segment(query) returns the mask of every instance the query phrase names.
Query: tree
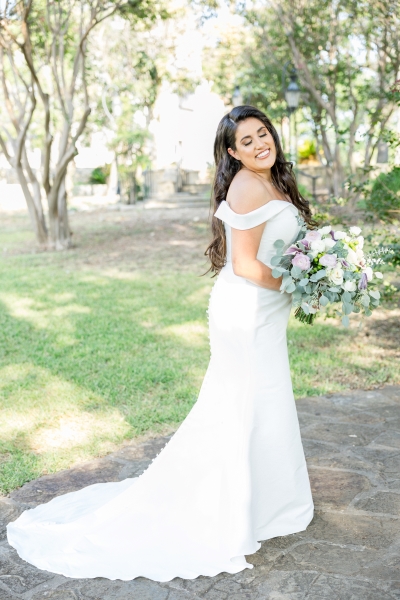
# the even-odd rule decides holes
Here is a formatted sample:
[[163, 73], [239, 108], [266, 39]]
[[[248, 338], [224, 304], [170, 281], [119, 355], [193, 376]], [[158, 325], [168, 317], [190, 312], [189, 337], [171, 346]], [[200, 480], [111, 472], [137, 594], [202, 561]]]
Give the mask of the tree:
[[377, 2], [369, 0], [310, 0], [282, 0], [271, 5], [286, 36], [293, 60], [298, 69], [301, 82], [312, 102], [315, 121], [320, 134], [327, 164], [332, 169], [333, 189], [335, 195], [340, 195], [346, 171], [355, 172], [354, 154], [357, 133], [363, 128], [364, 147], [363, 166], [368, 171], [375, 150], [396, 104], [392, 88], [398, 76], [400, 64], [400, 8], [397, 0], [381, 0]]
[[[4, 104], [9, 120], [8, 126], [2, 125], [0, 136], [0, 146], [11, 166], [15, 169], [24, 194], [38, 243], [42, 246], [58, 249], [68, 248], [72, 242], [68, 220], [66, 182], [67, 169], [77, 152], [76, 144], [86, 127], [91, 110], [88, 88], [88, 59], [90, 38], [95, 27], [118, 12], [133, 22], [143, 20], [151, 22], [161, 9], [159, 3], [148, 0], [5, 0], [0, 11], [0, 72]], [[30, 151], [40, 143], [42, 148], [40, 179], [31, 164]], [[43, 198], [47, 199], [48, 217], [48, 228], [44, 216]]]
[[229, 37], [221, 41], [214, 58], [214, 74], [209, 75], [225, 95], [230, 94], [226, 88], [233, 79], [231, 75], [223, 79], [222, 74], [228, 70], [242, 89], [245, 100], [257, 105], [276, 118], [282, 115], [285, 108], [281, 82], [282, 66], [289, 60], [296, 66], [302, 86], [302, 114], [309, 122], [323, 153], [331, 178], [333, 195], [339, 196], [344, 193], [343, 184], [349, 175], [357, 173], [356, 153], [362, 152], [362, 173], [368, 173], [379, 140], [383, 138], [399, 98], [399, 91], [393, 87], [398, 76], [400, 64], [400, 6], [397, 0], [361, 0], [278, 0], [257, 5], [253, 8], [243, 7], [241, 11], [244, 21], [241, 34], [242, 51], [236, 50], [237, 60], [227, 69], [227, 52], [234, 39]]
[[135, 201], [138, 190], [138, 181], [141, 170], [149, 166], [151, 161], [151, 137], [149, 126], [153, 116], [153, 108], [162, 82], [167, 74], [167, 58], [173, 51], [173, 42], [170, 35], [166, 35], [166, 29], [170, 30], [169, 14], [163, 13], [158, 23], [150, 30], [144, 25], [132, 29], [131, 23], [127, 20], [116, 23], [118, 36], [113, 28], [100, 27], [93, 39], [93, 44], [98, 50], [91, 68], [96, 71], [96, 78], [92, 77], [93, 93], [99, 98], [92, 122], [92, 130], [100, 129], [107, 134], [109, 148], [115, 151], [122, 194], [130, 202]]

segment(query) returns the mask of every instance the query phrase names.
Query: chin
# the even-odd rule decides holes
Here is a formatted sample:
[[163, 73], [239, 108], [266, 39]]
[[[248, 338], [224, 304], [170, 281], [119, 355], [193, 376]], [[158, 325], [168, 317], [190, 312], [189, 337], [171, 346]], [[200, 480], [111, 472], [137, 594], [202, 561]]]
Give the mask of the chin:
[[265, 160], [255, 160], [254, 167], [257, 170], [262, 170], [271, 169], [275, 163], [275, 157], [271, 158], [272, 157], [269, 157]]

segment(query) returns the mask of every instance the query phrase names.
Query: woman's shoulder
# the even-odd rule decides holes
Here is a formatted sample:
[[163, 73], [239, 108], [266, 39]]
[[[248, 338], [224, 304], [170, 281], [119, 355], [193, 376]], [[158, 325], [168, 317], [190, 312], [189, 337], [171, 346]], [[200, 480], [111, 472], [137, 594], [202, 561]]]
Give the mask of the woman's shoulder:
[[270, 200], [268, 192], [265, 185], [255, 173], [243, 170], [238, 172], [235, 176], [229, 188], [227, 196], [227, 201], [230, 207], [238, 214], [245, 214], [259, 208], [264, 205]]

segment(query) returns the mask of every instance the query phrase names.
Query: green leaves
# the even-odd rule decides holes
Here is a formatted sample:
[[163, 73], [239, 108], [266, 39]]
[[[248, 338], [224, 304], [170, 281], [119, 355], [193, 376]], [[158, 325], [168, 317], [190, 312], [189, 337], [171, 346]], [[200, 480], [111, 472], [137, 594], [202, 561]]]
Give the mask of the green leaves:
[[320, 304], [323, 306], [327, 306], [327, 305], [329, 302], [329, 298], [324, 295], [322, 295], [319, 300]]
[[363, 294], [360, 300], [361, 304], [366, 307], [368, 307], [370, 303], [370, 299], [368, 295], [369, 294]]
[[345, 301], [342, 305], [342, 308], [344, 315], [348, 315], [352, 313], [353, 311], [354, 305], [349, 303], [345, 303]]
[[278, 278], [284, 273], [288, 271], [285, 268], [281, 267], [275, 267], [272, 271], [272, 275], [274, 278]]
[[349, 327], [350, 321], [349, 322], [349, 317], [347, 316], [343, 316], [342, 318], [342, 322], [343, 326], [348, 327]]
[[278, 266], [280, 264], [281, 260], [281, 255], [275, 255], [274, 257], [273, 255], [270, 261], [272, 266]]
[[310, 277], [310, 281], [312, 282], [316, 282], [326, 276], [326, 270], [324, 269], [322, 269], [315, 273]]
[[296, 278], [296, 279], [301, 276], [302, 270], [297, 266], [293, 266], [291, 270], [291, 273], [292, 277]]
[[345, 291], [342, 295], [342, 298], [343, 302], [351, 302], [352, 298], [352, 296], [349, 291]]
[[285, 242], [283, 240], [279, 239], [274, 242], [274, 247], [278, 249], [282, 249], [285, 245]]
[[380, 298], [380, 292], [376, 290], [371, 290], [370, 292], [369, 290], [369, 295], [373, 298], [377, 300], [381, 299]]

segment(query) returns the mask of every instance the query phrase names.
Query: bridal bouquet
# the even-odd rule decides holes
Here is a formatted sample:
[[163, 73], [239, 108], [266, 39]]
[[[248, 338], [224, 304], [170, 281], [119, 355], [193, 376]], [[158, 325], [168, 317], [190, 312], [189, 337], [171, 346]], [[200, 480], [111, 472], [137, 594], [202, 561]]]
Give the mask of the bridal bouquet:
[[299, 217], [301, 228], [296, 241], [286, 250], [284, 240], [277, 240], [274, 244], [277, 254], [270, 259], [273, 267], [272, 274], [276, 279], [283, 275], [281, 291], [293, 294], [293, 304], [296, 308], [295, 317], [305, 323], [312, 325], [318, 311], [330, 304], [338, 305], [337, 312], [342, 318], [343, 325], [349, 326], [349, 314], [361, 312], [367, 316], [371, 315], [371, 311], [379, 305], [380, 293], [375, 289], [376, 279], [382, 279], [381, 272], [373, 272], [371, 265], [372, 261], [363, 252], [364, 239], [361, 235], [361, 228], [354, 226], [347, 231], [334, 231], [330, 225], [316, 230], [308, 230], [305, 221]]

